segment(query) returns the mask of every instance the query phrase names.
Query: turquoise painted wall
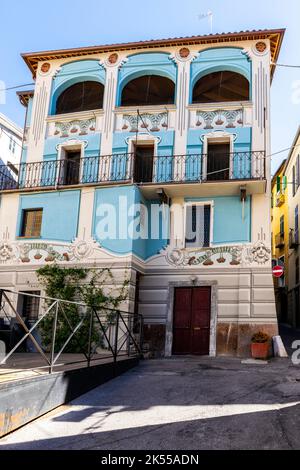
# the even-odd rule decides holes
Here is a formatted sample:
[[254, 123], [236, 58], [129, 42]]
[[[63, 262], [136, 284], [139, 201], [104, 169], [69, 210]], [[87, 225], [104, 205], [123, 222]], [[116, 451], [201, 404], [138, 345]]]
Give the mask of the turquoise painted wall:
[[71, 242], [77, 235], [81, 191], [77, 190], [75, 191], [60, 191], [20, 196], [17, 224], [17, 231], [16, 236], [20, 236], [22, 220], [22, 210], [27, 209], [42, 208], [43, 212], [41, 234], [41, 239], [57, 241]]
[[[213, 243], [214, 245], [251, 242], [251, 199], [249, 196], [245, 204], [244, 219], [243, 221], [242, 204], [239, 196], [230, 196], [226, 197], [188, 198], [185, 199], [186, 202], [197, 202], [214, 201], [213, 239]], [[229, 213], [231, 217], [227, 217]]]
[[198, 57], [192, 62], [191, 67], [190, 90], [190, 104], [192, 101], [192, 92], [194, 86], [199, 79], [208, 74], [219, 71], [231, 71], [239, 73], [246, 77], [250, 84], [250, 89], [251, 91], [252, 73], [252, 65], [251, 61], [243, 51], [242, 49], [229, 47], [217, 47], [200, 52]]
[[49, 114], [55, 114], [56, 103], [57, 99], [62, 92], [70, 86], [83, 81], [96, 81], [105, 85], [105, 81], [106, 73], [104, 67], [100, 63], [98, 59], [92, 59], [88, 60], [84, 60], [74, 61], [63, 65], [53, 81], [50, 105]]
[[[135, 185], [110, 188], [104, 188], [96, 189], [95, 195], [93, 215], [92, 236], [100, 243], [102, 247], [113, 253], [121, 255], [133, 253], [142, 259], [145, 259], [158, 253], [167, 243], [167, 239], [162, 237], [163, 233], [162, 226], [162, 214], [159, 215], [159, 220], [160, 226], [158, 232], [159, 238], [151, 240], [151, 218], [150, 207], [151, 201], [145, 201], [139, 190]], [[147, 210], [146, 215], [147, 219], [145, 222], [143, 235], [140, 237], [141, 227], [138, 218], [140, 214], [140, 204], [144, 204]], [[133, 236], [134, 221], [136, 221], [136, 228], [137, 236], [135, 240]], [[111, 220], [116, 220], [116, 226], [112, 224]], [[133, 212], [128, 211], [132, 207]], [[158, 205], [157, 200], [154, 205]], [[166, 230], [168, 233], [168, 224]]]
[[144, 75], [159, 75], [171, 79], [176, 85], [177, 67], [173, 60], [170, 59], [170, 53], [154, 52], [149, 52], [147, 53], [140, 53], [129, 56], [127, 61], [122, 66], [119, 71], [117, 101], [117, 105], [120, 105], [122, 91], [125, 85], [130, 81]]

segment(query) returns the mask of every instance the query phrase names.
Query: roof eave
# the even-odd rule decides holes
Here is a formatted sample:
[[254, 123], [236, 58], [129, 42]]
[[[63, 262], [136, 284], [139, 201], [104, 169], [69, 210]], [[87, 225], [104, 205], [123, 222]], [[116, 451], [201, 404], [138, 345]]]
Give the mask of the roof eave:
[[201, 36], [196, 36], [143, 41], [96, 46], [76, 48], [26, 53], [20, 54], [35, 78], [36, 71], [39, 61], [53, 60], [55, 59], [82, 56], [99, 53], [134, 49], [132, 50], [173, 46], [203, 44], [211, 44], [219, 42], [238, 41], [256, 39], [271, 39], [277, 37], [275, 49], [273, 45], [272, 56], [271, 77], [275, 71], [277, 61], [285, 32], [285, 29], [274, 29], [270, 30], [247, 31], [235, 33], [226, 33]]

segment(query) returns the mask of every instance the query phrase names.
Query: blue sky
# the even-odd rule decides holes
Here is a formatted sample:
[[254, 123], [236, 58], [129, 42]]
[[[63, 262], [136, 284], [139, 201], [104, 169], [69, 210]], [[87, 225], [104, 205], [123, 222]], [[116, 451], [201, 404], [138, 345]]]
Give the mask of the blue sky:
[[[118, 0], [90, 0], [86, 2], [79, 0], [51, 0], [43, 9], [41, 0], [15, 0], [11, 2], [1, 1], [0, 59], [0, 79], [8, 86], [30, 83], [32, 79], [30, 72], [20, 57], [20, 52], [25, 52], [151, 39], [193, 35], [210, 33], [210, 27], [207, 20], [199, 20], [199, 14], [212, 10], [214, 15], [213, 33], [268, 28], [287, 28], [286, 34], [280, 58], [280, 63], [300, 65], [300, 40], [299, 30], [300, 4], [299, 0], [253, 0], [249, 2], [237, 0], [156, 0], [141, 2], [141, 0], [129, 0], [125, 2]], [[272, 151], [275, 152], [290, 146], [300, 123], [300, 104], [293, 103], [293, 84], [300, 79], [300, 69], [277, 68], [272, 88]], [[5, 114], [22, 126], [24, 119], [24, 109], [19, 103], [14, 91], [8, 91], [5, 104], [0, 105], [0, 112]], [[273, 159], [273, 171], [288, 153], [283, 153]]]

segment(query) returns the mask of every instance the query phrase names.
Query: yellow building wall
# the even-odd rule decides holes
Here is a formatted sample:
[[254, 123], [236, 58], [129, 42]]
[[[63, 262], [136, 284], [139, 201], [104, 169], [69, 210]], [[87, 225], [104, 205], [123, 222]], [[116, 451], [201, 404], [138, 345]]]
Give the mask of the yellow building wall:
[[[288, 198], [289, 184], [284, 190], [283, 181], [284, 172], [285, 166], [274, 176], [272, 183], [272, 208], [271, 213], [272, 221], [271, 225], [272, 229], [272, 258], [277, 260], [283, 256], [285, 257], [285, 285], [288, 286], [288, 276], [289, 254], [289, 223]], [[284, 236], [282, 239], [282, 247], [277, 246], [280, 232], [280, 220], [283, 215], [284, 217]], [[278, 175], [281, 179], [281, 190], [279, 194], [277, 191], [277, 179]]]

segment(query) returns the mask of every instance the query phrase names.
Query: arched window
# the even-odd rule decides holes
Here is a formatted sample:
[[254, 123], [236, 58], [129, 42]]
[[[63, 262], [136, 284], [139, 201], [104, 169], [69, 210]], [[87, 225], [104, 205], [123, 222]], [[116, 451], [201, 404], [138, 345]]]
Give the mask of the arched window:
[[56, 110], [55, 114], [60, 114], [69, 113], [99, 109], [103, 108], [103, 101], [104, 87], [102, 84], [95, 81], [85, 81], [74, 84], [61, 93], [57, 100], [56, 105]]
[[154, 75], [146, 75], [132, 80], [123, 88], [121, 99], [121, 106], [136, 106], [151, 105], [174, 104], [175, 92], [175, 85], [173, 81], [165, 77]]
[[222, 71], [208, 74], [198, 80], [193, 89], [192, 103], [199, 103], [226, 102], [233, 101], [245, 101], [249, 100], [250, 94], [250, 89], [249, 82], [243, 75], [229, 71]]

